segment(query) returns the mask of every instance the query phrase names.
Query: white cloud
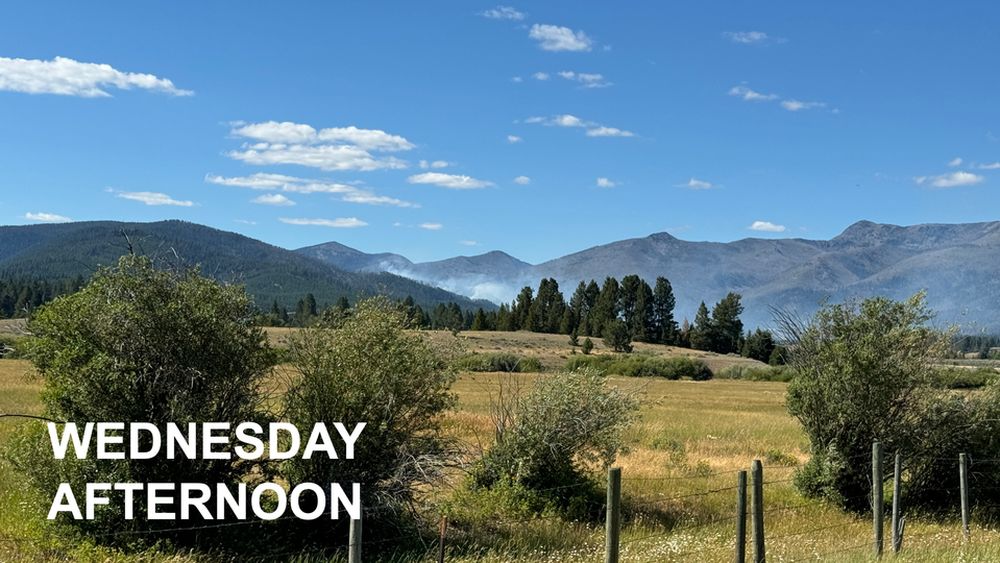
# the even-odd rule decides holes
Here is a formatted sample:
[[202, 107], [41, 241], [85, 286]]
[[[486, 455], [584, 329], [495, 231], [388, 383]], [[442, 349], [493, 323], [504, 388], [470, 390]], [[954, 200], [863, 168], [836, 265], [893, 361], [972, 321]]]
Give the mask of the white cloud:
[[987, 163], [978, 165], [978, 168], [984, 170], [996, 170], [1000, 169], [1000, 162], [995, 162], [991, 163]]
[[404, 208], [417, 208], [421, 205], [387, 196], [379, 195], [363, 190], [356, 190], [342, 196], [341, 200], [345, 202], [372, 205], [386, 205]]
[[730, 89], [728, 93], [731, 96], [739, 97], [746, 101], [767, 101], [774, 100], [779, 97], [775, 94], [764, 94], [753, 90], [745, 86], [741, 85]]
[[776, 233], [780, 233], [785, 231], [787, 227], [767, 221], [758, 221], [753, 222], [750, 226], [749, 229], [754, 231]]
[[536, 72], [531, 76], [537, 80], [541, 81], [545, 81], [549, 80], [550, 76], [548, 73], [542, 72]]
[[462, 240], [458, 243], [465, 246], [478, 246], [478, 241], [472, 240]]
[[428, 222], [417, 225], [422, 229], [435, 231], [440, 230], [444, 227], [441, 223]]
[[789, 111], [795, 112], [808, 109], [823, 108], [827, 105], [823, 102], [810, 102], [788, 99], [780, 102], [780, 105], [785, 109]]
[[257, 190], [264, 190], [306, 194], [318, 193], [341, 194], [341, 201], [356, 203], [376, 205], [391, 205], [399, 207], [415, 208], [420, 206], [417, 204], [385, 196], [380, 196], [370, 191], [346, 184], [321, 180], [302, 178], [278, 174], [258, 173], [243, 177], [224, 177], [210, 174], [205, 177], [206, 182], [218, 185], [247, 188]]
[[254, 225], [258, 225], [256, 221], [241, 219], [234, 219], [234, 222], [241, 224], [253, 226]]
[[250, 201], [257, 204], [277, 206], [291, 206], [296, 205], [294, 201], [281, 194], [263, 194]]
[[450, 189], [477, 189], [492, 186], [492, 182], [477, 179], [464, 175], [458, 175], [433, 172], [428, 172], [410, 176], [407, 181], [413, 184], [424, 184], [435, 185]]
[[451, 164], [449, 162], [441, 160], [430, 161], [424, 160], [420, 160], [418, 164], [420, 169], [426, 169], [431, 168], [438, 169], [447, 167]]
[[286, 224], [304, 226], [319, 226], [335, 228], [355, 228], [367, 226], [369, 224], [355, 217], [349, 217], [347, 218], [326, 219], [306, 218], [279, 218], [281, 222]]
[[582, 31], [574, 31], [567, 27], [544, 24], [534, 24], [529, 31], [529, 37], [538, 41], [541, 48], [548, 51], [590, 51], [594, 42]]
[[107, 90], [113, 88], [124, 90], [140, 89], [164, 93], [175, 96], [192, 96], [194, 92], [177, 88], [172, 81], [150, 74], [122, 72], [106, 64], [85, 63], [59, 56], [50, 61], [0, 57], [0, 90], [34, 94], [55, 94], [90, 98], [111, 96]]
[[731, 41], [735, 43], [746, 44], [758, 44], [768, 41], [770, 38], [767, 33], [759, 31], [743, 31], [741, 32], [724, 32], [723, 35]]
[[515, 76], [511, 78], [511, 81], [515, 83], [521, 83], [523, 82], [523, 78], [520, 76]]
[[194, 202], [185, 200], [177, 200], [164, 193], [143, 191], [135, 192], [120, 191], [115, 193], [117, 197], [128, 200], [140, 202], [148, 206], [171, 206], [190, 207], [194, 205]]
[[317, 129], [307, 124], [269, 121], [249, 124], [238, 123], [230, 133], [234, 136], [249, 139], [258, 142], [246, 142], [239, 149], [226, 153], [230, 158], [257, 165], [293, 164], [327, 170], [355, 170], [368, 171], [380, 169], [399, 169], [407, 167], [405, 162], [393, 157], [380, 157], [372, 154], [378, 152], [395, 152], [411, 150], [415, 146], [402, 136], [390, 134], [380, 130], [361, 129], [354, 126]]
[[509, 6], [499, 5], [494, 8], [485, 11], [480, 14], [481, 16], [491, 19], [518, 21], [524, 20], [525, 14]]
[[519, 136], [515, 135], [507, 135], [507, 139], [508, 143], [513, 144], [519, 143], [523, 141], [523, 138]]
[[541, 117], [530, 117], [524, 120], [525, 123], [534, 124], [543, 124], [548, 126], [552, 126], [572, 128], [585, 128], [587, 137], [632, 137], [636, 135], [632, 132], [614, 127], [605, 126], [595, 122], [584, 120], [576, 116], [569, 114], [560, 114], [549, 118]]
[[29, 212], [24, 215], [24, 218], [32, 221], [48, 223], [57, 223], [72, 222], [71, 218], [61, 215], [45, 212]]
[[691, 189], [696, 190], [706, 190], [711, 189], [716, 186], [710, 182], [691, 177], [688, 181], [674, 186], [678, 187], [682, 187]]
[[531, 183], [531, 178], [527, 176], [522, 175], [514, 178], [513, 182], [519, 185], [527, 185]]
[[635, 135], [631, 131], [623, 130], [614, 127], [599, 126], [591, 128], [586, 131], [586, 135], [590, 137], [632, 137]]
[[921, 176], [914, 178], [915, 182], [920, 185], [928, 184], [933, 187], [938, 188], [949, 188], [975, 185], [983, 182], [985, 178], [983, 176], [963, 171], [952, 172], [952, 173], [934, 176]]
[[946, 164], [950, 167], [957, 167], [962, 165], [963, 161], [964, 160], [960, 157], [955, 157]]
[[604, 78], [602, 74], [596, 73], [582, 73], [571, 71], [561, 71], [557, 74], [564, 79], [580, 83], [583, 88], [601, 88], [610, 86], [613, 84]]
[[613, 181], [606, 177], [598, 177], [596, 180], [596, 186], [602, 188], [612, 188], [617, 186], [617, 182]]

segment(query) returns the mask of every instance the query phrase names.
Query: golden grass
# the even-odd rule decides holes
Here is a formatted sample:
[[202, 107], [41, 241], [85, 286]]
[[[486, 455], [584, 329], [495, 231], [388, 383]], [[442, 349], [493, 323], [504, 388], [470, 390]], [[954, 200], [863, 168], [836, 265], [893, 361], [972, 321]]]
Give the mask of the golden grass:
[[[723, 380], [696, 382], [655, 379], [609, 378], [611, 384], [642, 391], [644, 404], [641, 420], [628, 434], [628, 450], [617, 462], [623, 469], [625, 520], [622, 539], [622, 562], [732, 560], [736, 471], [748, 468], [755, 457], [764, 460], [768, 560], [871, 561], [871, 522], [822, 503], [801, 498], [790, 481], [796, 467], [807, 459], [807, 441], [798, 423], [784, 410], [785, 384]], [[526, 524], [497, 520], [489, 530], [454, 529], [456, 542], [448, 561], [595, 561], [603, 558], [603, 531], [600, 525], [541, 519]], [[102, 548], [70, 546], [50, 535], [36, 504], [32, 504], [13, 469], [4, 462], [0, 467], [0, 561], [31, 560], [146, 561], [214, 561], [210, 558], [150, 552], [128, 557]], [[970, 543], [963, 543], [959, 525], [954, 519], [938, 522], [910, 517], [903, 551], [898, 560], [920, 562], [971, 561], [1000, 561], [1000, 531], [977, 522]], [[455, 384], [458, 407], [444, 418], [444, 431], [470, 446], [471, 451], [490, 442], [492, 434], [488, 410], [501, 378], [511, 378], [527, 387], [544, 374], [464, 373]], [[525, 333], [470, 333], [461, 333], [457, 339], [470, 351], [499, 351], [537, 355], [547, 367], [560, 367], [570, 349], [563, 336]], [[26, 378], [30, 366], [24, 361], [0, 360], [0, 412], [39, 413], [39, 381]], [[15, 425], [33, 423], [0, 418], [0, 441], [6, 441]], [[452, 345], [456, 339], [448, 333], [425, 333], [438, 345]], [[650, 354], [692, 354], [665, 347], [651, 347]], [[268, 329], [269, 336], [277, 340], [287, 335], [290, 329]], [[716, 366], [739, 359], [706, 355]], [[452, 493], [440, 490], [430, 498], [446, 501]], [[408, 560], [432, 560], [431, 555], [411, 555]]]

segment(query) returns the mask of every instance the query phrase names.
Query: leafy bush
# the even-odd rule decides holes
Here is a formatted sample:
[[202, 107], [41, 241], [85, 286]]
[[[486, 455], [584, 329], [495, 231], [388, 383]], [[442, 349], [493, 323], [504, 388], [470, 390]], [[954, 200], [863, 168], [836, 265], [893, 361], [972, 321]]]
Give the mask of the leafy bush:
[[509, 353], [494, 353], [492, 354], [471, 354], [457, 359], [454, 363], [454, 367], [459, 370], [477, 372], [508, 372], [512, 373], [523, 372], [538, 372], [542, 371], [541, 363], [537, 358], [528, 356], [520, 356]]
[[25, 357], [25, 347], [27, 344], [27, 338], [22, 336], [6, 335], [0, 335], [0, 358], [15, 359]]
[[581, 346], [582, 351], [584, 355], [589, 355], [594, 347], [594, 343], [588, 336], [583, 342]]
[[951, 399], [929, 386], [936, 374], [932, 363], [947, 347], [949, 338], [925, 326], [930, 317], [921, 293], [903, 302], [880, 298], [823, 307], [807, 325], [784, 319], [783, 324], [790, 343], [791, 364], [799, 374], [789, 386], [787, 401], [789, 412], [801, 421], [810, 441], [812, 457], [795, 480], [805, 494], [827, 497], [855, 510], [867, 510], [870, 472], [863, 460], [870, 455], [872, 441], [881, 441], [886, 452], [905, 451], [912, 462], [920, 454], [946, 457], [952, 450], [954, 421], [964, 409], [952, 404]]
[[[221, 285], [192, 271], [177, 273], [155, 270], [148, 259], [126, 255], [114, 269], [100, 270], [80, 292], [58, 298], [36, 311], [28, 323], [32, 337], [26, 352], [44, 382], [43, 400], [47, 417], [71, 422], [151, 422], [164, 431], [166, 423], [229, 422], [233, 428], [242, 421], [263, 421], [261, 383], [273, 363], [264, 332], [254, 325], [255, 306], [241, 287]], [[162, 460], [99, 460], [95, 458], [54, 460], [45, 427], [33, 425], [13, 446], [9, 457], [29, 485], [48, 496], [63, 482], [70, 483], [77, 498], [83, 498], [86, 482], [194, 482], [235, 484], [247, 477], [251, 468], [234, 461], [178, 458], [166, 463]], [[96, 511], [94, 520], [64, 520], [108, 542], [119, 536], [104, 534], [133, 529], [170, 534], [171, 521], [147, 521], [145, 496], [137, 495], [134, 520], [124, 520], [120, 491], [105, 508]], [[175, 540], [194, 540], [194, 535], [171, 534]], [[161, 534], [152, 533], [135, 536], [155, 541]]]
[[568, 508], [581, 492], [593, 491], [593, 485], [578, 486], [589, 481], [587, 477], [593, 469], [609, 467], [623, 447], [623, 431], [636, 419], [639, 403], [636, 396], [605, 384], [604, 378], [592, 371], [563, 372], [542, 378], [528, 394], [521, 395], [508, 389], [501, 404], [493, 404], [494, 424], [497, 431], [496, 441], [473, 468], [471, 478], [473, 488], [491, 489], [508, 486], [521, 487], [535, 492], [554, 501], [562, 508]]
[[973, 369], [962, 368], [958, 367], [937, 369], [933, 379], [932, 384], [937, 387], [951, 389], [967, 389], [980, 388], [1000, 380], [1000, 373], [991, 368], [982, 367]]
[[[368, 423], [355, 444], [354, 459], [351, 463], [318, 455], [309, 460], [298, 456], [287, 461], [283, 469], [290, 484], [305, 482], [361, 484], [363, 506], [376, 512], [374, 522], [411, 500], [415, 488], [435, 480], [451, 459], [449, 443], [442, 435], [439, 426], [442, 414], [454, 404], [454, 397], [449, 390], [455, 376], [448, 364], [423, 337], [406, 331], [406, 314], [386, 298], [372, 298], [358, 303], [350, 316], [342, 320], [336, 330], [319, 325], [300, 331], [289, 339], [289, 355], [296, 373], [285, 398], [288, 420], [307, 433], [316, 422], [342, 422], [349, 428], [360, 422]], [[330, 524], [317, 520], [314, 524], [326, 529]]]
[[673, 380], [684, 378], [700, 381], [711, 379], [713, 375], [705, 363], [699, 360], [683, 356], [671, 357], [667, 358], [648, 355], [617, 355], [601, 354], [603, 355], [577, 356], [572, 357], [567, 361], [566, 368], [569, 372], [585, 368], [597, 370], [603, 373], [633, 377], [662, 377]]
[[789, 382], [794, 378], [795, 374], [794, 370], [786, 366], [762, 366], [739, 364], [735, 364], [720, 371], [716, 376], [723, 379], [729, 379], [755, 381]]

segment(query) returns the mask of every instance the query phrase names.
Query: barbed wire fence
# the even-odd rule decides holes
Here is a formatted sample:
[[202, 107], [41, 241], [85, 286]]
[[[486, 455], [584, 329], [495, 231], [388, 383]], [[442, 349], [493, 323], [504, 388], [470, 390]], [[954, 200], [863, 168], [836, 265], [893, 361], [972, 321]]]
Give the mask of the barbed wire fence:
[[[691, 475], [623, 478], [622, 468], [609, 468], [605, 502], [589, 507], [605, 516], [604, 563], [628, 561], [633, 554], [642, 558], [645, 549], [664, 548], [656, 543], [675, 539], [700, 540], [688, 545], [683, 542], [669, 542], [661, 555], [670, 560], [726, 561], [764, 563], [768, 545], [796, 542], [803, 543], [819, 534], [836, 534], [837, 540], [811, 550], [800, 548], [780, 555], [781, 561], [813, 561], [848, 555], [880, 557], [888, 546], [894, 553], [904, 550], [904, 540], [947, 535], [946, 529], [907, 534], [901, 492], [902, 455], [894, 454], [892, 476], [887, 480], [883, 470], [890, 460], [876, 441], [870, 454], [845, 458], [845, 463], [870, 464], [872, 474], [870, 491], [841, 499], [845, 502], [868, 502], [871, 530], [867, 534], [859, 530], [866, 524], [863, 513], [846, 521], [830, 522], [827, 515], [808, 517], [822, 503], [787, 494], [796, 465], [765, 465], [755, 459], [748, 470], [697, 471]], [[346, 540], [339, 548], [329, 545], [287, 545], [253, 556], [239, 556], [240, 561], [308, 560], [312, 558], [343, 558], [345, 550], [348, 563], [376, 560], [390, 549], [403, 544], [420, 547], [408, 551], [419, 560], [445, 562], [452, 556], [462, 556], [462, 550], [448, 550], [449, 520], [442, 514], [435, 539], [429, 542], [429, 535], [414, 529], [386, 535], [384, 528], [371, 537], [362, 536], [362, 522], [384, 514], [385, 508], [362, 508], [362, 519], [351, 520]], [[971, 539], [973, 507], [1000, 508], [990, 503], [973, 504], [970, 476], [986, 471], [992, 474], [1000, 472], [1000, 459], [975, 459], [963, 453], [956, 458], [933, 458], [937, 461], [954, 463], [960, 484], [956, 487], [939, 487], [940, 492], [958, 495], [960, 527], [953, 533], [967, 543]], [[244, 520], [206, 523], [162, 529], [119, 530], [90, 536], [101, 539], [272, 525], [275, 521], [290, 520], [294, 516], [285, 515], [273, 520]], [[503, 519], [502, 523], [516, 526], [549, 521], [568, 524], [558, 513]], [[655, 527], [624, 520], [625, 513], [667, 515], [669, 522]], [[595, 489], [593, 481], [587, 480], [534, 491], [540, 493]], [[699, 503], [732, 508], [728, 516], [720, 509], [692, 515], [684, 512]], [[30, 545], [38, 539], [0, 536], [0, 545]], [[892, 485], [888, 515], [882, 492], [888, 480]], [[661, 491], [649, 493], [652, 483], [658, 484]], [[677, 493], [662, 492], [676, 483]], [[982, 486], [976, 490], [1000, 489], [1000, 486]], [[733, 485], [719, 485], [723, 479], [732, 479]], [[698, 536], [710, 528], [715, 533]], [[777, 496], [779, 502], [767, 501]], [[622, 537], [623, 527], [629, 535]]]

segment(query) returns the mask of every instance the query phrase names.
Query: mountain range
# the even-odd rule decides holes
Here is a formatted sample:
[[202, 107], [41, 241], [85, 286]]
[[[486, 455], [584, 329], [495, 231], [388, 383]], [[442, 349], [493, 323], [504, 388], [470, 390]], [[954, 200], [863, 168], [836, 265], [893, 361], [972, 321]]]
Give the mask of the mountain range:
[[962, 332], [1000, 331], [1000, 222], [900, 226], [859, 221], [831, 240], [749, 238], [727, 243], [683, 241], [665, 232], [609, 243], [534, 265], [498, 251], [431, 262], [415, 263], [395, 253], [367, 254], [334, 242], [299, 249], [295, 252], [355, 273], [389, 272], [434, 285], [469, 297], [497, 302], [510, 301], [523, 285], [537, 286], [541, 277], [555, 277], [567, 298], [581, 280], [602, 282], [607, 275], [619, 278], [634, 272], [651, 283], [658, 276], [665, 276], [673, 283], [679, 318], [691, 318], [701, 300], [710, 305], [731, 290], [743, 294], [745, 308], [744, 321], [747, 326], [769, 325], [774, 307], [805, 315], [813, 313], [823, 302], [878, 295], [900, 299], [926, 289], [929, 305], [937, 312], [937, 325], [958, 324]]
[[198, 266], [203, 273], [221, 281], [243, 283], [260, 307], [267, 308], [274, 301], [290, 309], [308, 293], [313, 293], [319, 304], [331, 304], [344, 295], [352, 300], [365, 295], [384, 294], [401, 299], [411, 295], [418, 304], [428, 307], [441, 303], [456, 302], [464, 308], [495, 307], [491, 302], [470, 299], [424, 283], [383, 271], [363, 272], [347, 269], [238, 234], [182, 221], [165, 221], [149, 223], [100, 221], [22, 226], [0, 226], [0, 278], [60, 280], [89, 276], [101, 266], [114, 265], [122, 255], [130, 251], [149, 256], [159, 265], [179, 267]]

